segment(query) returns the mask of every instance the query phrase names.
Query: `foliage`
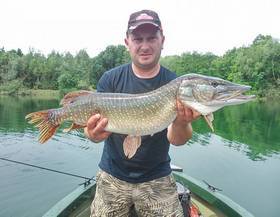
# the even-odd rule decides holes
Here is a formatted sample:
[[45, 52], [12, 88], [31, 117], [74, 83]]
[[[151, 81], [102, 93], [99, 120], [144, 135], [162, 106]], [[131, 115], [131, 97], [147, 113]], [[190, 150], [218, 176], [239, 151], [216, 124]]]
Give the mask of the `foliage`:
[[0, 92], [7, 93], [8, 95], [12, 95], [16, 94], [19, 90], [23, 88], [23, 85], [21, 80], [15, 79], [17, 80], [12, 80], [0, 86]]
[[171, 70], [176, 72], [178, 75], [182, 75], [188, 73], [197, 73], [209, 75], [214, 75], [214, 69], [212, 65], [213, 61], [218, 58], [218, 57], [213, 54], [209, 53], [204, 54], [200, 54], [196, 52], [192, 52], [194, 53], [184, 53], [180, 56], [168, 56], [161, 59], [161, 64], [165, 66]]
[[90, 74], [90, 79], [91, 83], [95, 86], [100, 78], [104, 72], [122, 64], [127, 63], [129, 60], [129, 55], [125, 47], [121, 45], [117, 45], [119, 46], [109, 46], [103, 51], [100, 54], [93, 58], [92, 70]]
[[[75, 55], [68, 53], [61, 54], [54, 51], [46, 56], [31, 48], [27, 54], [23, 54], [20, 49], [7, 51], [3, 48], [0, 49], [0, 91], [5, 91], [9, 93], [14, 93], [23, 88], [36, 89], [51, 89], [55, 90], [78, 89], [90, 89], [95, 87], [98, 81], [105, 71], [122, 64], [130, 61], [129, 53], [123, 45], [114, 46], [110, 45], [96, 56], [92, 58], [87, 54], [86, 50], [81, 50]], [[246, 47], [234, 48], [228, 51], [222, 56], [217, 56], [211, 53], [202, 54], [197, 52], [186, 52], [180, 55], [161, 57], [161, 64], [180, 75], [188, 73], [199, 73], [212, 76], [217, 76], [231, 81], [248, 84], [252, 86], [254, 91], [261, 97], [266, 96], [272, 97], [279, 96], [280, 76], [280, 44], [278, 40], [274, 39], [270, 36], [258, 35], [253, 41], [251, 45]]]

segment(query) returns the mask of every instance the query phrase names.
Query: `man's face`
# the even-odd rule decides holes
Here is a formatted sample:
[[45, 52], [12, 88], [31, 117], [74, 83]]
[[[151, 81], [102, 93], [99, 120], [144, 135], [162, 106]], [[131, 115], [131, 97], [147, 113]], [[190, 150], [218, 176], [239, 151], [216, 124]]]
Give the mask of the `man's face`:
[[161, 54], [161, 50], [163, 46], [164, 41], [164, 37], [158, 28], [153, 25], [149, 24], [143, 24], [136, 28], [132, 33], [128, 34], [127, 39], [126, 37], [125, 42], [129, 50], [132, 61], [136, 66], [145, 69], [149, 69], [154, 67], [158, 62]]

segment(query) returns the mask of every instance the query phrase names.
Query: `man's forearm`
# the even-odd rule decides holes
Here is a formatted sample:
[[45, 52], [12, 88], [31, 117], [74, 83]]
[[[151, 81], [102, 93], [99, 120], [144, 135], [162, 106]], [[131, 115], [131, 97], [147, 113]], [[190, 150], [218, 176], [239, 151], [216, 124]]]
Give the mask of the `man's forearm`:
[[180, 125], [173, 122], [168, 128], [168, 130], [167, 137], [170, 143], [177, 146], [185, 144], [192, 136], [192, 128], [191, 123], [180, 124]]

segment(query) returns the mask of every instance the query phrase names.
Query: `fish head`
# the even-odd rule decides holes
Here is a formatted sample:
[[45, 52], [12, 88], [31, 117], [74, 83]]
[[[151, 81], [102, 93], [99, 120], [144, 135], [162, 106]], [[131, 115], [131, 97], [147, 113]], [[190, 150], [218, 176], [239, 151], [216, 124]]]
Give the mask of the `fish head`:
[[179, 99], [186, 105], [198, 111], [203, 115], [209, 114], [225, 106], [245, 103], [254, 99], [256, 97], [253, 95], [243, 95], [244, 92], [248, 91], [252, 87], [245, 85], [237, 84], [220, 78], [195, 74], [188, 74], [181, 77], [180, 86], [179, 85], [178, 95]]

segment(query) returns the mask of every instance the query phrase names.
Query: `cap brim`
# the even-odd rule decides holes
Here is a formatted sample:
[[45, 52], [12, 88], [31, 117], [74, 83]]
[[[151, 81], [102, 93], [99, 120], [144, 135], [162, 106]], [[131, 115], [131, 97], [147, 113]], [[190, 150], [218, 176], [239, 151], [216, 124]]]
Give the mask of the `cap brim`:
[[133, 26], [130, 26], [128, 29], [128, 31], [132, 31], [139, 27], [140, 26], [146, 24], [150, 24], [156, 27], [160, 28], [160, 26], [152, 21], [142, 21]]

